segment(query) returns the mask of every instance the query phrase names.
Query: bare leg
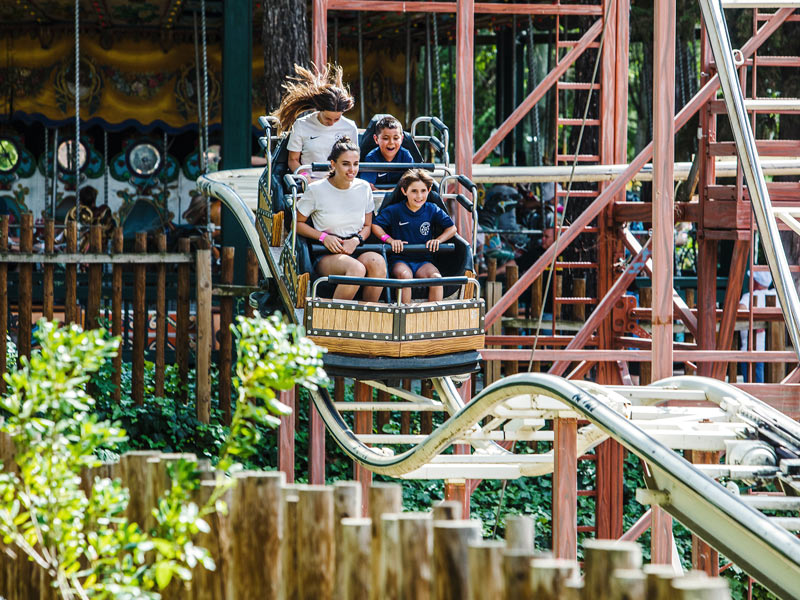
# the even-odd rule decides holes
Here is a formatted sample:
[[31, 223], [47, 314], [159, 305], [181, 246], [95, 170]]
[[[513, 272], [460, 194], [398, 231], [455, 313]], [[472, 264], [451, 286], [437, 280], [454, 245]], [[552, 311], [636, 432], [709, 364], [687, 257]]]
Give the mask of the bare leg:
[[[365, 252], [356, 259], [365, 267], [366, 276], [372, 278], [386, 278], [387, 274], [387, 269], [385, 260], [380, 254], [373, 252]], [[383, 289], [382, 287], [364, 286], [363, 299], [369, 302], [376, 302], [380, 300], [381, 293]]]
[[[366, 274], [366, 268], [361, 262], [350, 256], [345, 254], [334, 254], [323, 257], [320, 261], [317, 268], [320, 275], [342, 275], [354, 277], [364, 277]], [[352, 300], [360, 287], [356, 285], [338, 285], [335, 290], [333, 298], [338, 299]]]
[[[424, 263], [417, 271], [415, 278], [440, 278], [441, 274], [435, 266], [431, 263]], [[429, 288], [429, 301], [441, 301], [443, 298], [443, 286], [433, 286]]]
[[[393, 266], [392, 273], [393, 277], [397, 279], [412, 279], [413, 275], [411, 269], [406, 263], [398, 262]], [[402, 302], [407, 304], [411, 302], [411, 288], [404, 288], [401, 293]]]

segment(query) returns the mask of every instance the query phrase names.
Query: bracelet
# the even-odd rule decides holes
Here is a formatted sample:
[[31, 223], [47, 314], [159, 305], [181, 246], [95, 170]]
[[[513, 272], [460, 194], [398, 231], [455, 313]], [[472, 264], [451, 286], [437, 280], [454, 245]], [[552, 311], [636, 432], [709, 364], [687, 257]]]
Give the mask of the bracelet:
[[319, 240], [321, 242], [323, 242], [325, 238], [326, 238], [328, 234], [327, 232], [324, 232], [320, 235]]
[[390, 238], [390, 236], [389, 234], [385, 234], [380, 238], [381, 242], [386, 242], [386, 240]]

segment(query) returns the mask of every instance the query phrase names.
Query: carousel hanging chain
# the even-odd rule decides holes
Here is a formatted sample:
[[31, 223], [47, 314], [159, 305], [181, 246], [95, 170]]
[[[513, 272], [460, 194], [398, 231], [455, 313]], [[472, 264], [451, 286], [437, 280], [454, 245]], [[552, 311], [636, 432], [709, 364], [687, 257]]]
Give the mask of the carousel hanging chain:
[[[80, 19], [79, 14], [80, 4], [80, 0], [75, 0], [75, 89], [75, 140], [73, 150], [73, 165], [75, 172], [75, 200], [77, 209], [76, 213], [80, 215], [80, 170], [79, 160], [80, 138], [80, 52]], [[78, 226], [80, 229], [80, 221], [78, 221]]]
[[[204, 144], [205, 152], [207, 152], [209, 147], [209, 139], [208, 135], [209, 127], [209, 93], [208, 70], [207, 45], [206, 5], [205, 0], [201, 0], [201, 26], [202, 42], [203, 64], [203, 98], [204, 121], [203, 125], [204, 129]], [[204, 157], [204, 174], [207, 169], [207, 157]]]
[[197, 17], [197, 12], [193, 11], [193, 18], [194, 39], [195, 61], [195, 92], [197, 109], [198, 131], [198, 163], [201, 173], [205, 173], [205, 154], [202, 123], [203, 119], [202, 96], [200, 92], [201, 83], [198, 34]]
[[436, 85], [438, 108], [438, 116], [442, 121], [444, 118], [443, 112], [442, 91], [442, 81], [441, 68], [439, 54], [439, 42], [437, 20], [438, 22], [436, 13], [432, 13], [433, 40], [434, 52], [433, 50], [434, 69], [436, 76]]

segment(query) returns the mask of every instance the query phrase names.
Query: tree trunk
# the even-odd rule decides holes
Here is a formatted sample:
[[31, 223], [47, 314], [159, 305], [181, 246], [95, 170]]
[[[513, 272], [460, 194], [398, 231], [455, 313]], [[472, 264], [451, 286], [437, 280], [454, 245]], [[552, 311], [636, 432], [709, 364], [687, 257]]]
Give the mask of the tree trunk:
[[264, 57], [264, 84], [265, 109], [267, 114], [278, 107], [283, 90], [281, 86], [287, 77], [294, 74], [294, 64], [309, 67], [309, 29], [306, 13], [307, 3], [296, 0], [263, 0], [262, 38]]

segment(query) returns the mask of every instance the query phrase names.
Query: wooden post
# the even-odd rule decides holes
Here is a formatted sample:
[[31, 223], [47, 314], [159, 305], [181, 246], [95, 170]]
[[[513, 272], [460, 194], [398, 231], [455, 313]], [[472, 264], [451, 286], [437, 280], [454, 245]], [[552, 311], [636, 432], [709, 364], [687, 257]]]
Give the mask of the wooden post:
[[382, 600], [399, 600], [399, 581], [401, 566], [398, 560], [400, 553], [399, 527], [398, 520], [399, 513], [382, 514], [380, 521], [381, 535], [381, 544], [379, 548], [373, 548], [373, 553], [377, 551], [379, 560], [378, 577], [378, 597]]
[[463, 507], [461, 503], [457, 501], [440, 501], [433, 505], [432, 515], [433, 521], [448, 520], [461, 520], [463, 517]]
[[[693, 288], [687, 288], [685, 291], [687, 308], [694, 309], [696, 306], [696, 290]], [[688, 375], [696, 375], [696, 369], [687, 364], [685, 367], [685, 373]], [[684, 334], [684, 342], [689, 343], [695, 341], [691, 333], [687, 331]]]
[[564, 590], [566, 582], [579, 577], [579, 567], [576, 561], [563, 559], [543, 558], [535, 558], [531, 564], [531, 586], [534, 597], [538, 600], [561, 600], [564, 595]]
[[[166, 333], [166, 264], [162, 262], [157, 265], [156, 331], [155, 350], [155, 376], [154, 381], [155, 393], [156, 397], [164, 397], [165, 365]], [[167, 239], [164, 233], [158, 235], [156, 239], [158, 252], [164, 254], [167, 249]]]
[[[784, 351], [786, 335], [785, 332], [785, 323], [781, 320], [768, 322], [767, 341], [767, 350], [774, 351]], [[766, 363], [766, 382], [773, 383], [780, 383], [785, 376], [785, 363]], [[770, 295], [766, 297], [766, 306], [771, 307], [776, 306], [776, 296]]]
[[[518, 280], [518, 265], [508, 265], [506, 268], [506, 289], [510, 289]], [[507, 362], [504, 366], [506, 376], [517, 374], [519, 371], [519, 366], [517, 360]], [[516, 298], [504, 315], [515, 318], [519, 316], [519, 302]], [[518, 328], [507, 327], [505, 333], [508, 335], [518, 335], [519, 331]]]
[[[433, 429], [433, 417], [432, 413], [428, 411], [420, 412], [420, 433], [426, 435], [430, 434]], [[432, 381], [429, 379], [425, 379], [421, 381], [421, 395], [426, 398], [433, 399], [433, 390]]]
[[372, 592], [372, 583], [369, 570], [364, 567], [371, 560], [371, 521], [367, 518], [357, 518], [349, 517], [341, 520], [341, 537], [336, 540], [341, 542], [342, 563], [337, 567], [337, 582], [341, 580], [343, 587], [336, 589], [336, 598], [347, 599], [364, 599], [369, 598]]
[[[640, 372], [639, 385], [647, 385], [652, 383], [652, 362], [640, 362]], [[639, 288], [639, 305], [644, 308], [652, 308], [652, 288], [648, 287]]]
[[[391, 418], [391, 412], [383, 410], [385, 411], [377, 411], [377, 431], [382, 434], [385, 426], [389, 425]], [[401, 418], [401, 433], [406, 434], [410, 433], [410, 416], [409, 411], [403, 411]], [[384, 390], [378, 390], [377, 395], [378, 402], [390, 402], [390, 393]]]
[[673, 539], [672, 528], [672, 517], [665, 511], [655, 504], [651, 506], [651, 562], [659, 564], [671, 564]]
[[508, 515], [505, 521], [505, 539], [507, 550], [518, 550], [533, 553], [535, 545], [535, 522], [532, 516], [525, 515]]
[[[537, 320], [541, 312], [543, 300], [543, 294], [542, 285], [543, 277], [537, 277], [534, 281], [531, 287], [530, 308], [530, 317]], [[531, 366], [533, 372], [540, 372], [541, 368], [539, 361], [534, 361]]]
[[[89, 265], [87, 302], [86, 323], [86, 329], [94, 329], [98, 327], [98, 321], [100, 314], [100, 307], [102, 295], [102, 265], [98, 263]], [[103, 249], [102, 246], [102, 229], [100, 225], [92, 224], [90, 231], [90, 251], [94, 253], [101, 253]]]
[[156, 505], [152, 502], [157, 496], [148, 461], [159, 456], [158, 451], [130, 451], [122, 455], [119, 460], [119, 466], [122, 485], [130, 490], [130, 497], [126, 511], [126, 516], [129, 521], [137, 523], [144, 528], [152, 509]]
[[584, 600], [607, 598], [610, 591], [611, 574], [616, 569], [640, 569], [642, 560], [641, 548], [638, 544], [631, 542], [622, 542], [614, 540], [585, 540], [584, 545], [585, 571], [584, 580]]
[[[575, 297], [582, 298], [586, 298], [586, 277], [582, 278], [575, 278], [573, 281], [573, 292]], [[584, 322], [586, 317], [586, 305], [582, 303], [573, 304], [573, 316], [576, 321], [580, 322]]]
[[294, 483], [295, 479], [295, 420], [297, 412], [296, 388], [292, 387], [291, 389], [279, 392], [279, 400], [292, 409], [292, 414], [280, 417], [280, 423], [278, 435], [278, 469], [285, 474], [288, 483]]
[[431, 593], [431, 565], [432, 539], [432, 527], [433, 521], [429, 513], [401, 513], [397, 515], [399, 543], [399, 560], [400, 568], [398, 596], [402, 600], [429, 600]]
[[[469, 518], [470, 512], [470, 496], [467, 492], [466, 479], [451, 479], [445, 481], [444, 497], [446, 501], [454, 501], [462, 504], [462, 518]], [[455, 450], [455, 454], [468, 454], [468, 452], [458, 451], [465, 445], [456, 445]]]
[[[19, 279], [18, 292], [19, 296], [18, 311], [18, 338], [17, 343], [18, 359], [23, 356], [30, 357], [31, 349], [32, 321], [32, 263], [24, 263], [19, 266]], [[21, 253], [31, 253], [33, 249], [33, 213], [27, 212], [21, 215], [21, 221], [19, 245]]]
[[[194, 600], [227, 600], [225, 594], [225, 585], [230, 579], [229, 549], [226, 542], [229, 538], [229, 515], [216, 511], [205, 518], [210, 530], [206, 533], [199, 533], [197, 539], [197, 545], [208, 550], [216, 566], [215, 570], [211, 571], [200, 565], [193, 570], [192, 589]], [[199, 506], [204, 505], [216, 489], [217, 483], [212, 480], [201, 481], [194, 499]], [[222, 498], [227, 506], [231, 507], [231, 490], [227, 490]]]
[[670, 565], [658, 564], [649, 564], [643, 566], [643, 571], [646, 577], [645, 588], [645, 595], [648, 600], [672, 600], [673, 597], [671, 587], [671, 583], [674, 578], [678, 576], [674, 569]]
[[[219, 301], [220, 311], [219, 348], [218, 354], [219, 372], [219, 406], [223, 414], [224, 424], [231, 424], [231, 372], [233, 347], [231, 327], [233, 323], [233, 296], [222, 296]], [[220, 274], [222, 284], [233, 284], [234, 258], [235, 247], [223, 247]]]
[[676, 600], [731, 600], [729, 586], [726, 580], [721, 578], [699, 578], [688, 576], [690, 577], [677, 578], [672, 581], [673, 598]]
[[[186, 382], [188, 378], [189, 352], [189, 322], [190, 300], [190, 267], [188, 263], [180, 263], [177, 268], [177, 276], [178, 280], [177, 287], [176, 328], [175, 345], [175, 359], [178, 366], [179, 384], [179, 398], [181, 402], [187, 402], [187, 391]], [[186, 255], [190, 254], [190, 240], [182, 237], [179, 241], [179, 252]]]
[[502, 600], [506, 599], [503, 555], [505, 548], [505, 543], [500, 541], [489, 541], [478, 539], [468, 545], [469, 595], [468, 600]]
[[555, 464], [553, 479], [553, 552], [556, 558], [577, 559], [577, 419], [573, 418], [564, 419], [559, 418], [554, 420], [554, 455]]
[[316, 65], [317, 69], [322, 69], [327, 62], [327, 0], [313, 0], [312, 5], [312, 25], [313, 29], [312, 40], [312, 62]]
[[[348, 597], [346, 592], [349, 576], [346, 568], [351, 557], [347, 555], [344, 546], [339, 542], [343, 540], [343, 519], [361, 517], [362, 513], [362, 489], [358, 481], [339, 481], [334, 484], [334, 537], [337, 543], [335, 550], [335, 574], [334, 597], [344, 599]], [[366, 571], [363, 563], [358, 566], [362, 571]], [[368, 533], [371, 537], [371, 528]]]
[[487, 261], [487, 282], [496, 282], [497, 272], [497, 258], [489, 258]]
[[[373, 431], [373, 415], [371, 411], [357, 411], [355, 415], [355, 425], [354, 429], [356, 434], [371, 434]], [[372, 481], [372, 472], [367, 469], [355, 460], [354, 462], [354, 478], [361, 483], [363, 490], [363, 497], [368, 500], [370, 496], [369, 488]], [[373, 394], [373, 389], [366, 384], [359, 381], [354, 381], [354, 402], [372, 402]], [[378, 519], [373, 515], [371, 515], [373, 519], [373, 528], [379, 527], [380, 523]], [[378, 593], [378, 591], [373, 584], [373, 593]], [[374, 550], [381, 547], [373, 544], [373, 545]], [[364, 515], [366, 515], [366, 506], [365, 511]]]
[[[65, 265], [65, 322], [70, 323], [77, 322], [78, 317], [77, 312], [77, 265], [73, 263]], [[71, 221], [66, 224], [66, 244], [67, 252], [72, 254], [77, 252], [77, 225], [75, 221]]]
[[[718, 552], [696, 535], [692, 535], [692, 567], [697, 570], [706, 572], [710, 576], [719, 576], [719, 556]], [[718, 464], [720, 459], [719, 453], [712, 451], [688, 450], [684, 454], [686, 459], [693, 464]]]
[[645, 590], [646, 576], [640, 569], [616, 569], [611, 573], [608, 600], [645, 600]]
[[534, 557], [533, 551], [526, 550], [510, 549], [507, 548], [503, 556], [503, 566], [505, 585], [505, 595], [508, 600], [516, 599], [523, 600], [533, 600], [533, 594], [531, 584], [531, 568]]
[[210, 423], [210, 405], [211, 395], [209, 374], [212, 342], [212, 292], [211, 269], [211, 250], [200, 249], [196, 251], [197, 323], [196, 358], [196, 404], [197, 418], [204, 423]]
[[383, 546], [383, 530], [381, 524], [381, 517], [385, 514], [401, 513], [402, 509], [402, 488], [399, 484], [387, 483], [373, 483], [368, 489], [368, 506], [364, 508], [372, 522], [372, 544], [373, 554], [371, 562], [372, 599], [381, 600], [381, 569], [380, 550]]
[[[473, 156], [474, 78], [474, 41], [475, 29], [474, 0], [461, 0], [456, 5], [456, 30], [455, 51], [456, 91], [455, 122], [457, 126], [454, 137], [455, 170], [468, 178], [472, 177]], [[458, 204], [455, 221], [459, 234], [467, 240], [472, 239], [472, 220], [464, 207]], [[478, 198], [472, 198], [473, 203]]]
[[325, 480], [325, 438], [326, 432], [324, 424], [320, 415], [312, 401], [309, 407], [309, 480], [312, 484], [324, 484]]
[[[6, 392], [6, 383], [2, 375], [7, 371], [7, 343], [8, 321], [8, 294], [3, 292], [0, 296], [0, 393]], [[6, 252], [8, 248], [8, 215], [0, 215], [0, 252]], [[7, 269], [7, 264], [0, 261], [0, 290], [8, 290]]]
[[[332, 487], [310, 485], [298, 487], [299, 502], [297, 515], [298, 597], [302, 600], [330, 600], [333, 596], [335, 559], [334, 552], [335, 545], [334, 534], [334, 496]], [[255, 588], [250, 588], [250, 595]]]
[[[46, 319], [53, 320], [54, 308], [54, 264], [48, 263], [43, 266], [43, 314]], [[55, 228], [53, 219], [47, 218], [45, 221], [45, 254], [51, 254], [54, 252]], [[6, 289], [5, 287], [1, 287], [0, 289]]]
[[[259, 268], [255, 251], [250, 247], [247, 252], [247, 262], [246, 267], [245, 282], [247, 286], [254, 287], [258, 286]], [[252, 308], [249, 301], [244, 304], [246, 305], [245, 312], [246, 316], [251, 317], [255, 316], [256, 309]]]
[[601, 443], [596, 449], [596, 513], [597, 537], [603, 539], [619, 539], [623, 533], [623, 476], [625, 449], [616, 440], [610, 439]]
[[[252, 599], [254, 589], [265, 598], [277, 598], [280, 592], [282, 573], [280, 557], [283, 531], [283, 498], [282, 489], [285, 479], [281, 472], [244, 472], [235, 474], [236, 485], [232, 488], [230, 510], [231, 559], [227, 587], [228, 597], [232, 600]], [[301, 543], [299, 547], [306, 551], [307, 547]], [[319, 544], [322, 540], [317, 540], [310, 545]], [[321, 513], [317, 518], [324, 519]], [[303, 505], [301, 492], [301, 510]], [[315, 521], [314, 516], [308, 520]]]
[[[144, 405], [144, 357], [147, 333], [146, 302], [146, 267], [143, 263], [134, 265], [134, 287], [133, 291], [134, 297], [133, 310], [134, 314], [132, 364], [132, 397], [136, 405]], [[147, 234], [139, 231], [136, 235], [136, 251], [140, 253], [147, 253]]]
[[296, 485], [283, 488], [283, 506], [284, 514], [283, 537], [281, 548], [280, 557], [283, 570], [281, 593], [282, 600], [298, 600], [298, 517], [299, 498]]
[[433, 600], [448, 600], [456, 598], [467, 598], [469, 593], [469, 579], [468, 546], [480, 539], [480, 522], [469, 520], [458, 521], [433, 521], [433, 587]]
[[563, 283], [563, 275], [560, 271], [560, 269], [556, 269], [556, 273], [554, 278], [553, 299], [552, 308], [553, 306], [553, 317], [554, 321], [560, 320], [562, 317], [562, 304], [556, 299], [562, 297]]
[[[409, 434], [411, 417], [410, 411], [401, 411], [401, 434]], [[379, 432], [383, 432], [381, 416], [385, 417], [385, 422], [388, 423], [390, 415], [388, 412], [378, 413], [378, 428]], [[389, 401], [388, 393], [382, 390], [378, 390], [378, 401]], [[410, 391], [412, 387], [412, 383], [411, 379], [403, 379], [403, 389]]]
[[[122, 285], [123, 265], [119, 264], [114, 264], [112, 270], [112, 301], [111, 320], [112, 336], [120, 338], [122, 334]], [[120, 345], [113, 359], [113, 366], [112, 381], [114, 388], [114, 396], [115, 402], [119, 403], [121, 398], [121, 376], [123, 343], [120, 339]], [[114, 255], [123, 253], [123, 231], [121, 226], [114, 229], [112, 246]]]
[[[500, 371], [501, 365], [500, 361], [491, 360], [486, 362], [485, 367], [485, 372], [484, 385], [488, 386], [500, 379]], [[498, 282], [487, 282], [486, 287], [486, 299], [487, 309], [491, 308], [499, 299], [502, 295], [502, 284]], [[489, 335], [500, 335], [502, 332], [501, 320], [498, 320], [489, 327], [487, 333]], [[496, 348], [496, 345], [490, 345], [489, 348]]]

